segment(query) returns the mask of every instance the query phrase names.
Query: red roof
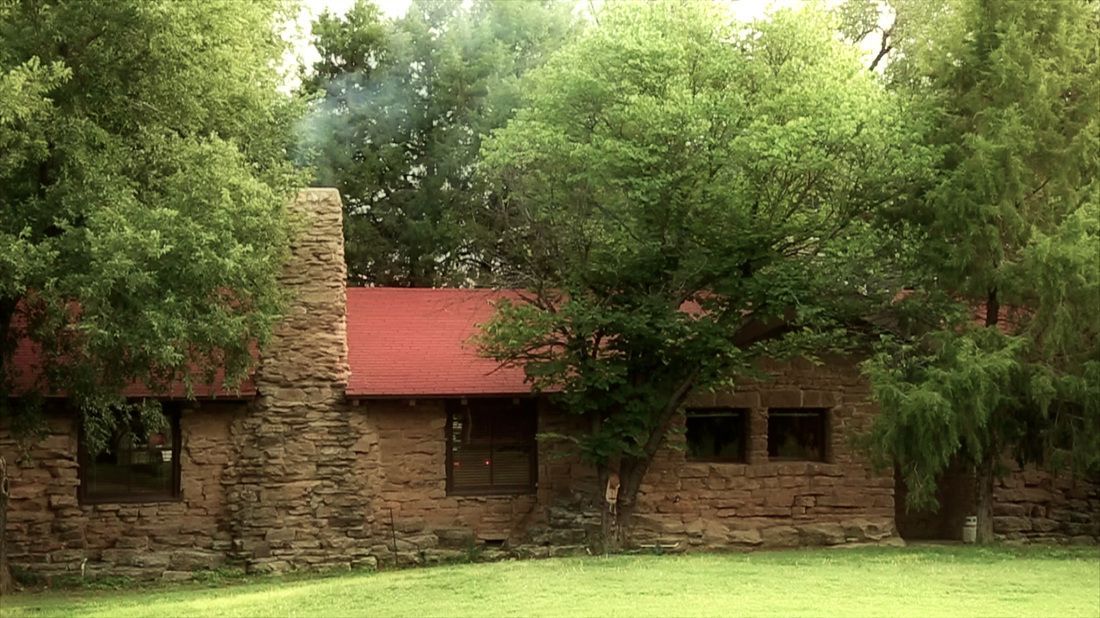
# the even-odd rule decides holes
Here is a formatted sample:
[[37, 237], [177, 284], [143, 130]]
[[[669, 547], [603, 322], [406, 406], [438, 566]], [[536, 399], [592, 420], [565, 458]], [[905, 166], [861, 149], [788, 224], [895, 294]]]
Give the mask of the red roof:
[[[14, 394], [32, 392], [41, 390], [40, 378], [41, 374], [41, 353], [39, 347], [28, 338], [19, 338], [12, 357]], [[204, 376], [196, 369], [192, 378], [193, 382], [192, 386], [193, 396], [197, 398], [235, 398], [250, 397], [256, 395], [256, 389], [251, 377], [246, 378], [236, 389], [227, 389], [221, 386], [224, 374], [221, 370], [217, 371], [212, 385], [207, 383]], [[156, 391], [139, 382], [133, 383], [122, 392], [124, 396], [133, 398], [152, 397], [182, 399], [187, 397], [187, 391], [183, 381], [173, 383], [168, 392]], [[62, 392], [44, 393], [48, 396], [65, 396]]]
[[[520, 367], [503, 367], [497, 362], [480, 355], [474, 340], [482, 325], [492, 318], [495, 303], [502, 299], [519, 297], [516, 292], [478, 289], [379, 288], [347, 288], [347, 332], [348, 358], [351, 372], [346, 391], [348, 397], [426, 397], [530, 394], [532, 389]], [[18, 342], [13, 359], [16, 370], [14, 392], [34, 390], [39, 372], [39, 353], [32, 343], [25, 339]], [[236, 390], [210, 386], [196, 376], [193, 395], [200, 398], [225, 397], [253, 397], [257, 391], [250, 377]], [[182, 398], [186, 392], [182, 383], [175, 383], [168, 393], [157, 393], [140, 383], [128, 387], [124, 394], [130, 397], [152, 396]], [[1004, 330], [1012, 323], [1013, 311], [1006, 311], [1006, 318], [998, 325]], [[214, 384], [222, 382], [220, 372]], [[985, 317], [979, 310], [977, 318]]]
[[[503, 298], [516, 298], [515, 292], [485, 290], [457, 289], [347, 288], [347, 338], [351, 373], [346, 393], [350, 397], [410, 397], [529, 394], [531, 390], [520, 367], [501, 367], [496, 361], [480, 356], [473, 338], [479, 332], [479, 325], [489, 320], [494, 313], [494, 303]], [[37, 390], [40, 360], [37, 348], [26, 338], [17, 344], [13, 359], [16, 370], [14, 392]], [[208, 386], [200, 377], [193, 386], [197, 398], [254, 396], [256, 391], [253, 381], [248, 379], [236, 390]], [[130, 397], [154, 396], [180, 398], [186, 396], [183, 383], [175, 383], [168, 393], [156, 393], [141, 383], [132, 385], [123, 393]]]
[[471, 289], [347, 288], [348, 345], [351, 374], [346, 392], [349, 397], [445, 396], [529, 394], [532, 388], [525, 382], [523, 369], [516, 367], [501, 367], [497, 361], [480, 356], [473, 338], [479, 333], [479, 325], [488, 321], [494, 313], [494, 303], [504, 298], [516, 298], [515, 292]]

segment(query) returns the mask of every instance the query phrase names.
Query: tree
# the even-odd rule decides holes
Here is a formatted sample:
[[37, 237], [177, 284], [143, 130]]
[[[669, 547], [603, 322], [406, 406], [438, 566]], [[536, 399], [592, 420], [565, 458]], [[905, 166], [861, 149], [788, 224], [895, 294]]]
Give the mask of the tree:
[[94, 450], [129, 409], [120, 393], [135, 380], [159, 390], [174, 382], [213, 381], [215, 369], [224, 369], [226, 384], [235, 385], [251, 365], [254, 345], [265, 341], [281, 305], [275, 278], [287, 246], [286, 199], [300, 179], [287, 160], [298, 103], [277, 91], [284, 44], [275, 31], [289, 8], [282, 0], [242, 3], [231, 0], [91, 1], [0, 2], [0, 405], [7, 409], [10, 396], [33, 396], [13, 389], [17, 383], [11, 355], [18, 339], [30, 340], [41, 350], [42, 372], [34, 391], [64, 392], [83, 416], [85, 434]]
[[894, 288], [871, 268], [880, 244], [866, 235], [877, 211], [904, 196], [926, 162], [926, 153], [913, 142], [900, 105], [860, 63], [858, 50], [837, 40], [827, 16], [813, 10], [777, 12], [770, 21], [734, 24], [719, 3], [609, 3], [590, 32], [565, 47], [531, 77], [524, 106], [504, 129], [496, 131], [484, 148], [483, 169], [494, 191], [501, 283], [526, 290], [524, 301], [502, 305], [482, 336], [486, 353], [504, 362], [523, 366], [537, 388], [561, 388], [557, 401], [565, 411], [594, 419], [591, 431], [573, 438], [584, 457], [597, 467], [603, 485], [616, 473], [622, 482], [614, 506], [618, 521], [605, 508], [605, 541], [611, 548], [625, 540], [639, 485], [687, 394], [752, 374], [760, 357], [812, 352], [833, 339], [838, 318], [885, 297]]
[[[1096, 2], [1002, 3], [959, 0], [949, 2], [897, 4], [898, 21], [909, 24], [886, 71], [898, 92], [917, 100], [931, 122], [926, 140], [942, 154], [929, 184], [913, 201], [898, 205], [886, 218], [891, 226], [905, 226], [920, 267], [909, 275], [912, 289], [903, 304], [939, 304], [936, 321], [915, 326], [884, 342], [866, 367], [882, 409], [872, 437], [879, 456], [896, 463], [908, 487], [910, 507], [935, 505], [936, 479], [954, 457], [963, 457], [976, 471], [980, 541], [992, 540], [992, 486], [998, 463], [1007, 452], [1020, 460], [1057, 464], [1068, 456], [1078, 471], [1097, 470], [1100, 463], [1100, 325], [1094, 312], [1100, 304], [1100, 145], [1100, 66], [1097, 61], [1100, 14]], [[908, 17], [906, 10], [920, 11], [921, 19]]]
[[410, 286], [460, 284], [479, 277], [488, 265], [480, 260], [471, 226], [485, 194], [472, 172], [483, 134], [504, 124], [516, 107], [519, 77], [559, 46], [573, 27], [570, 4], [564, 1], [517, 2], [482, 0], [473, 3], [414, 1], [404, 18], [385, 20], [374, 3], [359, 0], [343, 18], [323, 14], [313, 28], [321, 58], [303, 89], [321, 96], [304, 128], [304, 140], [313, 154], [319, 184], [340, 188], [345, 204], [346, 253], [351, 283]]

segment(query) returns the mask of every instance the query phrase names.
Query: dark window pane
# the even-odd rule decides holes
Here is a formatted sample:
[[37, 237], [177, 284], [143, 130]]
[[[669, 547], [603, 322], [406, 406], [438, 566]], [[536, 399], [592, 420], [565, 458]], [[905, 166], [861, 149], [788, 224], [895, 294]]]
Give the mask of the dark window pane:
[[493, 439], [495, 443], [526, 443], [532, 440], [535, 433], [534, 421], [534, 415], [521, 408], [516, 408], [511, 410], [495, 412], [493, 416]]
[[826, 457], [827, 423], [828, 411], [823, 409], [770, 409], [768, 419], [768, 446], [769, 458], [775, 460], [824, 461]]
[[178, 496], [176, 479], [179, 465], [178, 432], [178, 413], [165, 410], [167, 425], [157, 429], [147, 428], [135, 417], [128, 427], [119, 428], [103, 452], [94, 456], [84, 455], [82, 463], [83, 499], [91, 501], [158, 499], [170, 498]]
[[691, 409], [686, 412], [686, 430], [687, 456], [689, 460], [742, 462], [746, 461], [747, 414], [745, 410], [727, 409]]
[[491, 475], [492, 453], [490, 448], [462, 447], [455, 445], [452, 461], [452, 475], [454, 486], [477, 487], [491, 485]]
[[531, 476], [531, 449], [527, 447], [498, 447], [493, 450], [494, 454], [492, 465], [493, 469], [493, 481], [494, 485], [515, 486], [528, 486], [532, 484]]
[[506, 493], [531, 490], [534, 486], [533, 470], [536, 454], [535, 440], [536, 420], [533, 400], [516, 400], [505, 398], [491, 399], [472, 399], [465, 402], [453, 401], [448, 403], [449, 444], [448, 469], [448, 490], [457, 492]]
[[463, 419], [463, 431], [460, 437], [463, 443], [474, 444], [489, 444], [492, 439], [493, 420], [489, 415], [479, 414], [473, 414], [467, 408], [462, 415]]

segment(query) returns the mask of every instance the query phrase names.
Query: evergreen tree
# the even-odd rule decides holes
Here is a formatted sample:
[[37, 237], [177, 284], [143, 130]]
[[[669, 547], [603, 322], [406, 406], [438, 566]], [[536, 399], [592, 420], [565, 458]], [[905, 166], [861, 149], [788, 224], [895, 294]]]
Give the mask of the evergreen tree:
[[484, 191], [472, 172], [483, 135], [507, 122], [517, 103], [520, 77], [558, 47], [572, 29], [571, 4], [563, 1], [513, 2], [499, 0], [459, 1], [414, 1], [405, 17], [388, 21], [369, 0], [360, 0], [344, 17], [322, 15], [313, 29], [321, 58], [303, 87], [321, 97], [304, 129], [304, 141], [316, 164], [318, 184], [340, 188], [345, 204], [346, 253], [351, 283], [412, 286], [455, 285], [478, 279], [490, 266], [477, 248], [478, 230], [472, 226], [484, 204]]
[[1100, 35], [1100, 13], [1096, 2], [992, 2], [956, 0], [948, 3], [905, 2], [894, 6], [905, 34], [889, 45], [897, 51], [886, 70], [892, 85], [926, 115], [929, 142], [941, 153], [933, 180], [917, 199], [892, 212], [888, 224], [905, 231], [919, 267], [908, 276], [913, 289], [900, 304], [935, 308], [925, 312], [937, 319], [909, 325], [898, 337], [887, 339], [866, 367], [882, 409], [873, 439], [883, 460], [895, 462], [909, 489], [910, 507], [935, 503], [936, 479], [954, 457], [963, 457], [975, 467], [980, 540], [992, 539], [991, 491], [999, 460], [1009, 452], [1023, 462], [1073, 463], [1078, 471], [1096, 470], [1100, 459], [1100, 241], [1100, 132], [1097, 45]]

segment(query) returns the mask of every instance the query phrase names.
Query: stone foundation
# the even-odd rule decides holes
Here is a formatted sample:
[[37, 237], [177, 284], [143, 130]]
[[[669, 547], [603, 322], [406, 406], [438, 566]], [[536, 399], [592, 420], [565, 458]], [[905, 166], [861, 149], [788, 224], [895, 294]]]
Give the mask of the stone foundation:
[[[1067, 472], [1057, 474], [1029, 465], [1023, 469], [1009, 458], [1002, 463], [1007, 469], [994, 481], [993, 526], [995, 539], [1008, 542], [1081, 543], [1091, 544], [1100, 542], [1100, 481], [1075, 478]], [[938, 540], [961, 541], [963, 524], [966, 517], [976, 513], [975, 489], [976, 481], [973, 472], [963, 463], [955, 461], [940, 479], [937, 497], [940, 507], [935, 511], [909, 511], [899, 507], [896, 518], [900, 532], [908, 540]], [[899, 499], [904, 499], [904, 486], [899, 478]]]
[[[18, 569], [46, 576], [121, 575], [139, 578], [186, 579], [191, 571], [231, 565], [258, 571], [421, 564], [506, 556], [542, 557], [584, 552], [599, 532], [599, 515], [593, 510], [594, 474], [560, 443], [540, 442], [537, 493], [513, 496], [448, 496], [445, 479], [445, 412], [443, 400], [376, 400], [355, 405], [331, 399], [319, 388], [301, 390], [302, 403], [282, 408], [257, 402], [206, 402], [181, 414], [182, 499], [174, 502], [79, 505], [75, 426], [71, 416], [51, 414], [49, 435], [21, 462], [10, 438], [0, 438], [0, 452], [14, 464], [8, 533], [10, 561]], [[758, 437], [767, 416], [755, 416], [749, 464], [687, 462], [676, 430], [644, 481], [632, 537], [639, 545], [668, 551], [725, 550], [895, 542], [891, 477], [872, 473], [836, 430], [828, 462], [768, 462]], [[998, 537], [1013, 542], [1096, 542], [1100, 496], [1096, 486], [1029, 469], [1015, 471], [997, 485], [995, 520]], [[540, 405], [539, 431], [569, 432], [581, 422]], [[833, 420], [842, 426], [858, 425], [866, 411], [858, 405], [847, 408], [842, 392]], [[763, 404], [770, 395], [765, 390], [737, 395], [736, 403]], [[258, 422], [278, 409], [284, 415]], [[318, 411], [304, 402], [330, 407]]]
[[[686, 460], [682, 416], [643, 481], [631, 536], [639, 545], [681, 550], [774, 547], [882, 542], [894, 538], [894, 482], [891, 474], [876, 474], [852, 446], [850, 438], [869, 423], [875, 410], [867, 401], [867, 388], [850, 362], [823, 369], [803, 362], [788, 366], [773, 366], [777, 380], [750, 386], [735, 395], [701, 395], [688, 404], [700, 407], [727, 406], [751, 410], [747, 463], [699, 463]], [[536, 494], [511, 496], [448, 496], [446, 490], [445, 400], [370, 400], [362, 403], [368, 427], [377, 432], [378, 449], [371, 457], [378, 499], [375, 503], [376, 530], [382, 541], [373, 548], [380, 561], [406, 563], [439, 561], [502, 545], [521, 555], [540, 556], [582, 551], [597, 540], [600, 516], [594, 509], [595, 473], [561, 442], [540, 442], [538, 459], [539, 483]], [[767, 408], [801, 406], [830, 408], [830, 441], [825, 462], [768, 462]], [[539, 412], [539, 432], [569, 433], [581, 430], [583, 420], [565, 416], [543, 402]]]
[[1017, 542], [1068, 542], [1089, 544], [1100, 542], [1100, 484], [1072, 478], [1069, 474], [1056, 475], [1029, 465], [1022, 469], [1015, 465], [1007, 475], [996, 482], [994, 489], [994, 532], [998, 539]]
[[[573, 485], [584, 478], [580, 464], [561, 459], [559, 445], [541, 443], [538, 457], [539, 487], [536, 493], [516, 495], [458, 496], [446, 494], [446, 415], [444, 399], [394, 400], [366, 401], [355, 410], [365, 415], [367, 429], [378, 437], [370, 440], [378, 448], [368, 457], [374, 472], [370, 480], [378, 498], [375, 502], [376, 537], [372, 552], [384, 564], [432, 563], [446, 560], [498, 555], [532, 543], [535, 537], [545, 536], [549, 527], [547, 505], [552, 504]], [[540, 431], [548, 431], [566, 421], [549, 414], [548, 406], [540, 405]], [[584, 531], [573, 530], [571, 534], [548, 537], [562, 544], [583, 546], [586, 540]]]

